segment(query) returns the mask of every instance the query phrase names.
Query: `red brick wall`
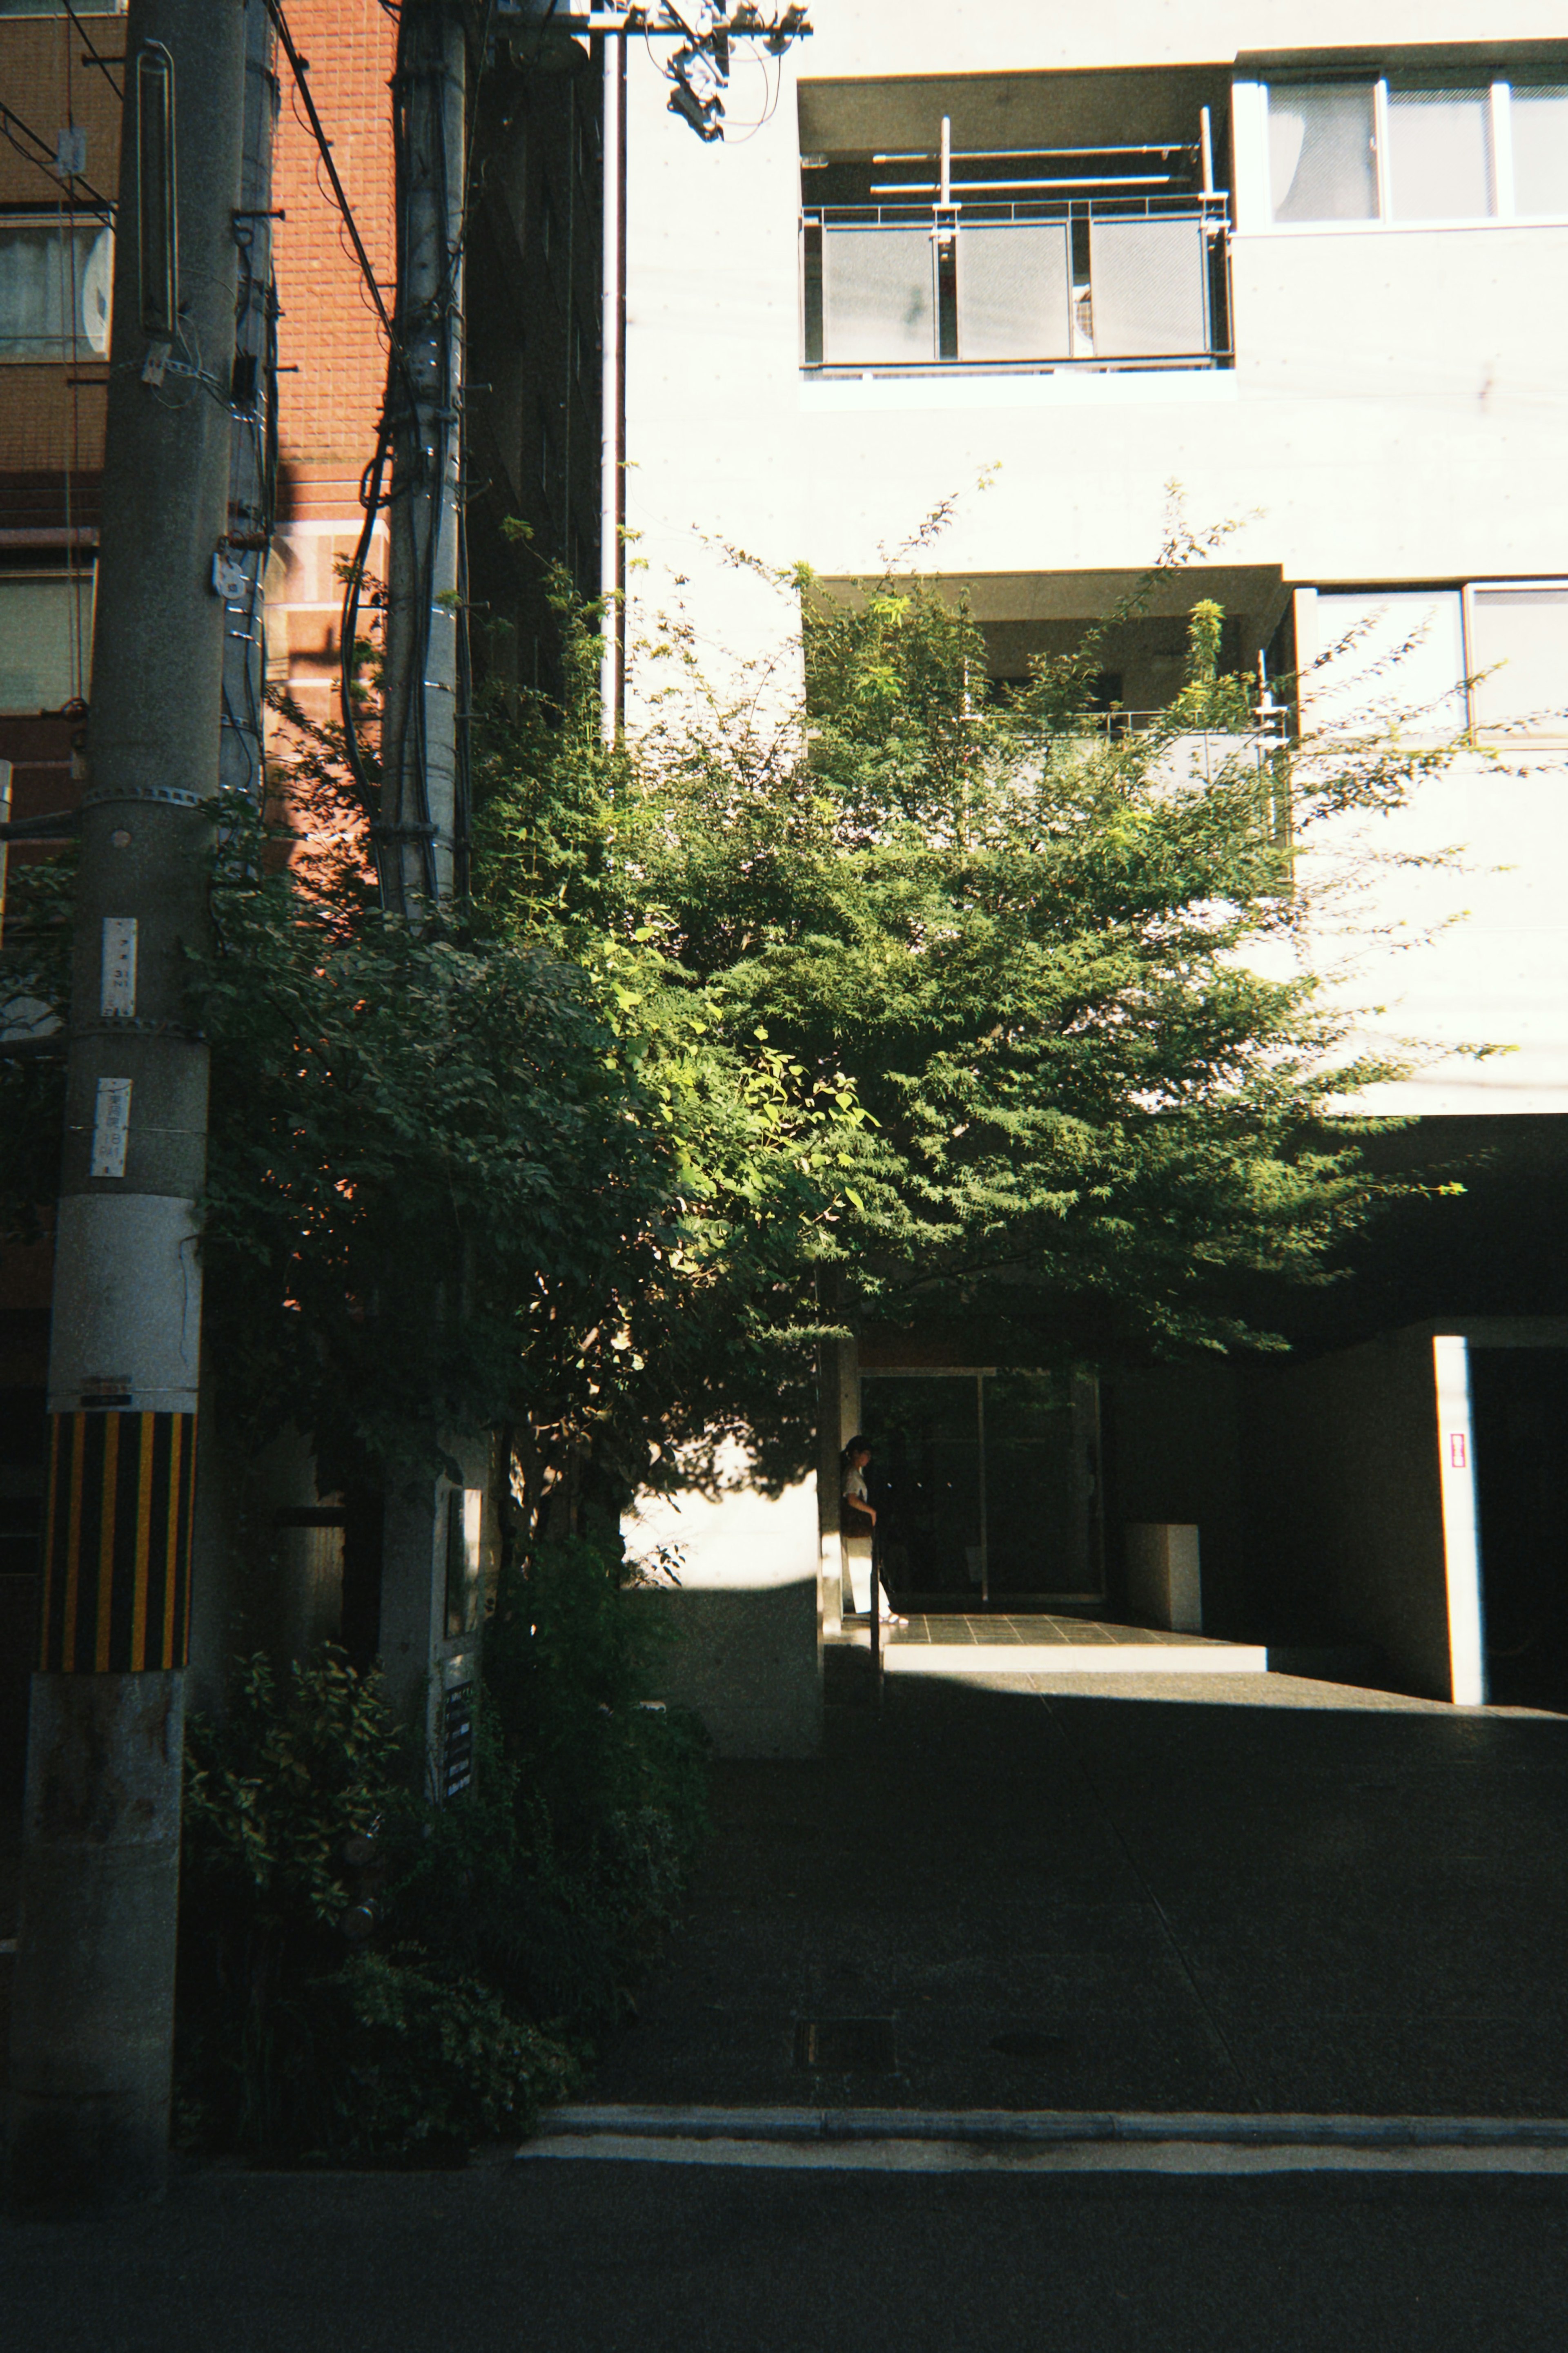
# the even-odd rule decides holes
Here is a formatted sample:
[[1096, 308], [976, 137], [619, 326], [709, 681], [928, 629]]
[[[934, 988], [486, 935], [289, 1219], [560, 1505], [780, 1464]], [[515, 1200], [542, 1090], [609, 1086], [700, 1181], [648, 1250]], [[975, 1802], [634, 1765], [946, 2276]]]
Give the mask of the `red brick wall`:
[[[289, 474], [293, 520], [320, 517], [353, 507], [360, 474], [372, 450], [384, 375], [384, 340], [284, 58], [279, 58], [282, 99], [275, 154], [274, 203], [289, 216], [276, 226], [280, 366], [298, 370], [280, 384], [281, 446]], [[288, 15], [297, 47], [310, 61], [310, 85], [355, 219], [389, 305], [395, 264], [394, 195], [389, 83], [395, 62], [396, 26], [374, 0], [293, 0]]]
[[[316, 720], [331, 716], [337, 663], [341, 589], [334, 565], [353, 550], [360, 530], [359, 480], [373, 451], [384, 380], [385, 343], [284, 56], [278, 57], [282, 99], [275, 152], [274, 204], [288, 214], [276, 227], [275, 254], [279, 303], [279, 542], [268, 581], [269, 666]], [[289, 21], [352, 210], [390, 309], [395, 258], [389, 83], [395, 59], [396, 23], [373, 0], [290, 0]]]

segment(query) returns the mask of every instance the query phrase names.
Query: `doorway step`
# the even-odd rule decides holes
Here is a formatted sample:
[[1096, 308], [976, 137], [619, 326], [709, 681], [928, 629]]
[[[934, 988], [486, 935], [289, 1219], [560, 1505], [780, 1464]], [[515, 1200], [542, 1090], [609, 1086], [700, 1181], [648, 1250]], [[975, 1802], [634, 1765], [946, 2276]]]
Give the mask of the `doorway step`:
[[[1254, 1674], [1268, 1672], [1271, 1661], [1266, 1646], [1068, 1616], [983, 1614], [911, 1615], [905, 1626], [884, 1630], [884, 1666], [887, 1672], [993, 1675], [996, 1673], [1107, 1674], [1147, 1673]], [[847, 1620], [839, 1642], [863, 1650], [869, 1648], [869, 1627]]]

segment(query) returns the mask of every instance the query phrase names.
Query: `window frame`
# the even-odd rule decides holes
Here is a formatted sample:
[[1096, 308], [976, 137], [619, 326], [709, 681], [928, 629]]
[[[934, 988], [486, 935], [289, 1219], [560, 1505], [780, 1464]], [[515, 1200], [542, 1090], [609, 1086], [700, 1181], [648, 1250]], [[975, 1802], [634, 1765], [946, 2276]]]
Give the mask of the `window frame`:
[[[47, 351], [13, 352], [0, 332], [0, 367], [76, 366], [107, 368], [112, 329], [112, 299], [115, 259], [115, 227], [96, 208], [79, 205], [47, 208], [9, 203], [0, 206], [0, 236], [12, 232], [40, 234], [55, 239], [62, 253], [67, 238], [86, 240], [80, 275], [72, 270], [77, 306], [68, 329], [56, 337], [36, 339], [52, 343], [54, 348]], [[109, 309], [105, 320], [105, 339], [101, 348], [95, 343], [81, 321], [88, 270], [93, 250], [103, 237], [109, 239], [108, 268]]]
[[1464, 737], [1479, 751], [1501, 744], [1527, 755], [1537, 752], [1560, 762], [1564, 742], [1568, 742], [1568, 718], [1557, 728], [1540, 734], [1510, 733], [1506, 725], [1483, 720], [1479, 714], [1475, 682], [1479, 668], [1475, 610], [1476, 594], [1500, 590], [1532, 590], [1568, 591], [1568, 574], [1554, 575], [1491, 575], [1446, 578], [1364, 581], [1334, 577], [1300, 584], [1293, 592], [1292, 606], [1297, 634], [1296, 658], [1300, 675], [1306, 676], [1322, 651], [1320, 599], [1339, 595], [1374, 596], [1405, 594], [1458, 595], [1463, 671], [1458, 689], [1463, 700], [1465, 716]]
[[1561, 747], [1568, 738], [1568, 716], [1561, 720], [1556, 726], [1538, 733], [1512, 732], [1509, 723], [1485, 720], [1479, 716], [1475, 681], [1481, 668], [1475, 610], [1477, 594], [1500, 591], [1534, 591], [1568, 592], [1568, 574], [1552, 576], [1483, 576], [1464, 581], [1462, 594], [1463, 635], [1466, 667], [1466, 694], [1468, 733], [1479, 746], [1500, 746], [1527, 754], [1535, 748], [1561, 754]]
[[[1513, 90], [1548, 79], [1539, 72], [1517, 80], [1513, 74], [1478, 64], [1469, 79], [1456, 66], [1451, 76], [1412, 68], [1406, 71], [1314, 70], [1306, 64], [1274, 77], [1240, 78], [1232, 85], [1237, 214], [1233, 236], [1289, 237], [1445, 233], [1454, 230], [1516, 230], [1568, 227], [1568, 204], [1555, 213], [1521, 213], [1516, 209], [1511, 106]], [[1268, 141], [1270, 91], [1296, 87], [1335, 83], [1373, 90], [1378, 214], [1369, 218], [1280, 221], [1274, 216]], [[1393, 214], [1390, 163], [1389, 94], [1391, 79], [1396, 89], [1402, 84], [1488, 90], [1491, 211], [1401, 219]], [[1568, 83], [1567, 58], [1551, 84]]]

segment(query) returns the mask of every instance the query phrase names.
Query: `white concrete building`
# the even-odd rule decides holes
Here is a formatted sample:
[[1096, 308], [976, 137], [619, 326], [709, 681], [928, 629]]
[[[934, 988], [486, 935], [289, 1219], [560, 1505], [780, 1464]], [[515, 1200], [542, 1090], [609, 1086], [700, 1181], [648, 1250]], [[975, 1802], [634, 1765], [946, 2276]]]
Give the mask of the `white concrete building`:
[[[1466, 846], [1464, 866], [1403, 879], [1381, 909], [1421, 928], [1464, 910], [1468, 919], [1395, 958], [1370, 945], [1351, 984], [1392, 1032], [1513, 1048], [1491, 1061], [1442, 1057], [1375, 1105], [1487, 1134], [1519, 1178], [1491, 1200], [1496, 1219], [1559, 1183], [1568, 1093], [1568, 26], [1549, 0], [1126, 0], [1092, 11], [1023, 0], [818, 0], [813, 37], [763, 66], [737, 57], [724, 145], [700, 145], [671, 117], [654, 52], [629, 46], [625, 433], [634, 643], [655, 612], [679, 606], [710, 661], [755, 659], [788, 624], [775, 595], [725, 559], [726, 545], [847, 585], [956, 492], [957, 516], [927, 562], [967, 591], [998, 679], [1067, 644], [1155, 558], [1173, 480], [1194, 530], [1235, 522], [1220, 550], [1115, 643], [1104, 697], [1137, 712], [1175, 691], [1185, 608], [1212, 595], [1229, 615], [1227, 664], [1303, 680], [1294, 721], [1307, 731], [1344, 714], [1363, 666], [1320, 659], [1358, 624], [1373, 647], [1410, 646], [1374, 691], [1435, 740], [1468, 730], [1475, 744], [1394, 823], [1398, 847]], [[978, 1551], [985, 1591], [1118, 1600], [1122, 1524], [1199, 1525], [1209, 1623], [1262, 1640], [1289, 1623], [1379, 1641], [1394, 1679], [1475, 1699], [1487, 1668], [1403, 1649], [1396, 1608], [1368, 1614], [1330, 1560], [1356, 1551], [1334, 1515], [1373, 1514], [1327, 1471], [1319, 1502], [1279, 1528], [1249, 1483], [1248, 1379], [1217, 1367], [1195, 1422], [1191, 1375], [1112, 1380], [1100, 1404], [1012, 1401], [1014, 1464], [1060, 1457], [1056, 1566], [1021, 1556], [1005, 1577], [986, 1524], [987, 1441], [964, 1416], [985, 1417], [984, 1367], [926, 1366], [921, 1446], [974, 1490], [975, 1540], [932, 1535], [910, 1592], [962, 1591]], [[1475, 1259], [1442, 1269], [1397, 1316], [1452, 1338], [1482, 1313], [1493, 1363], [1534, 1338], [1468, 1446], [1515, 1492], [1558, 1425], [1539, 1403], [1548, 1335], [1506, 1319], [1568, 1308], [1555, 1263], [1522, 1290], [1506, 1242], [1471, 1228]], [[1439, 1393], [1454, 1395], [1451, 1352], [1405, 1435], [1428, 1505], [1388, 1523], [1415, 1585], [1451, 1589], [1452, 1448], [1439, 1455]], [[912, 1367], [885, 1362], [875, 1412], [869, 1348], [842, 1379], [844, 1421], [912, 1428]], [[1502, 1617], [1531, 1618], [1503, 1556], [1518, 1539], [1500, 1492], [1471, 1493]], [[1568, 1551], [1568, 1493], [1549, 1480], [1534, 1520]], [[1277, 1384], [1263, 1412], [1276, 1450], [1292, 1445]]]

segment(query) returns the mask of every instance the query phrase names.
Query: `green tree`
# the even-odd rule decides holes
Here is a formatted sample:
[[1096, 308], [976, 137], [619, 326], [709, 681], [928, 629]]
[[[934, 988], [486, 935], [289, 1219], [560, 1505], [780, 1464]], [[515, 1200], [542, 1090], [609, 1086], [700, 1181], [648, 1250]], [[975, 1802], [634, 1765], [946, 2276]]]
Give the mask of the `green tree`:
[[[810, 1277], [849, 1319], [985, 1321], [994, 1345], [1032, 1365], [1193, 1345], [1271, 1345], [1268, 1311], [1281, 1284], [1326, 1280], [1334, 1251], [1379, 1199], [1344, 1105], [1394, 1066], [1347, 1052], [1348, 1026], [1307, 968], [1271, 977], [1258, 953], [1296, 939], [1321, 908], [1298, 871], [1298, 851], [1346, 812], [1387, 810], [1447, 754], [1373, 742], [1298, 760], [1257, 725], [1249, 681], [1219, 675], [1220, 609], [1194, 608], [1185, 681], [1168, 713], [1136, 733], [1084, 716], [1101, 629], [1068, 658], [1037, 663], [1028, 691], [1005, 704], [987, 698], [981, 633], [933, 579], [888, 575], [847, 605], [830, 603], [803, 572], [805, 698], [792, 723], [764, 734], [747, 708], [721, 712], [700, 692], [619, 756], [601, 748], [585, 694], [553, 728], [534, 705], [489, 735], [486, 872], [496, 922], [542, 930], [579, 962], [640, 951], [637, 1015], [699, 1028], [712, 1056], [766, 1043], [794, 1075], [865, 1115], [837, 1139], [829, 1197], [721, 1303], [749, 1326], [755, 1372], [820, 1329]], [[783, 1442], [773, 1398], [756, 1387], [728, 1408]]]

